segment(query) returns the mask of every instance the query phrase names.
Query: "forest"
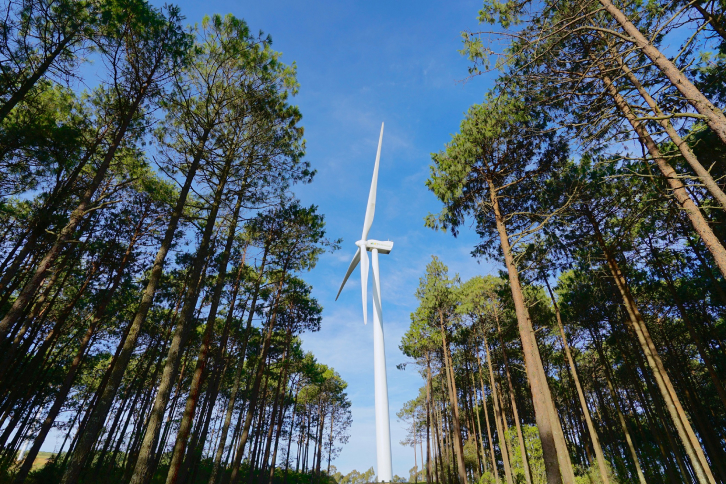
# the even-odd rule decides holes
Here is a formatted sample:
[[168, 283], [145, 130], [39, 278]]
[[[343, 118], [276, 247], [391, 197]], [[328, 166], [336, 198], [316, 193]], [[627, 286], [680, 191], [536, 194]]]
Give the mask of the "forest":
[[0, 46], [0, 410], [0, 483], [157, 483], [324, 482], [352, 424], [346, 383], [336, 371], [302, 348], [300, 335], [320, 330], [322, 309], [305, 278], [323, 253], [337, 249], [338, 241], [327, 236], [324, 216], [315, 205], [306, 206], [295, 197], [294, 186], [313, 182], [315, 171], [306, 160], [300, 110], [291, 102], [298, 90], [295, 65], [283, 64], [268, 35], [254, 34], [244, 20], [231, 16], [208, 16], [189, 27], [176, 6], [157, 8], [142, 0], [10, 0], [3, 3]]
[[427, 186], [440, 202], [440, 211], [427, 216], [426, 226], [458, 235], [471, 227], [479, 237], [471, 255], [498, 263], [501, 273], [463, 280], [435, 256], [431, 258], [416, 292], [418, 303], [400, 347], [409, 359], [400, 368], [421, 373], [420, 393], [397, 413], [410, 430], [405, 441], [418, 459], [410, 480], [443, 483], [487, 482], [526, 483], [726, 483], [726, 249], [724, 176], [726, 172], [726, 78], [726, 20], [723, 1], [566, 1], [486, 0], [478, 15], [480, 30], [462, 33], [471, 83], [484, 75], [496, 76], [496, 86], [486, 93], [484, 102], [470, 107], [452, 139], [433, 156]]
[[[332, 464], [351, 435], [352, 413], [346, 383], [334, 369], [303, 349], [302, 335], [320, 330], [323, 310], [306, 279], [323, 255], [339, 248], [317, 206], [301, 203], [293, 189], [315, 182], [316, 170], [307, 160], [302, 115], [293, 101], [299, 90], [296, 63], [283, 63], [270, 38], [233, 15], [205, 17], [189, 26], [178, 6], [156, 7], [143, 0], [5, 0], [0, 31], [0, 483], [272, 484], [361, 484], [375, 479], [374, 471], [339, 473]], [[409, 327], [399, 345], [407, 359], [398, 368], [420, 376], [421, 388], [399, 411], [415, 463], [408, 481], [444, 484], [726, 483], [726, 17], [724, 0], [581, 0], [485, 0], [476, 17], [480, 29], [462, 32], [462, 54], [469, 64], [467, 83], [496, 80], [464, 116], [457, 133], [431, 156], [427, 187], [440, 209], [423, 221], [428, 228], [455, 236], [471, 228], [479, 238], [470, 255], [503, 270], [463, 280], [434, 254], [421, 275]]]

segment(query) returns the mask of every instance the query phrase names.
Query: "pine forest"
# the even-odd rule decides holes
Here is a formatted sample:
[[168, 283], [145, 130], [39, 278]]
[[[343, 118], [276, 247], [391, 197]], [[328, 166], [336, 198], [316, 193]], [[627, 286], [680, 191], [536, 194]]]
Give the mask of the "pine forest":
[[[273, 48], [272, 37], [233, 14], [186, 18], [181, 7], [142, 0], [3, 0], [0, 33], [0, 484], [362, 484], [378, 480], [374, 471], [339, 473], [333, 464], [351, 438], [354, 403], [341, 373], [305, 349], [304, 336], [321, 331], [324, 312], [310, 281], [316, 266], [343, 243], [317, 204], [304, 203], [295, 190], [323, 189], [308, 155], [301, 110], [294, 102], [301, 87], [297, 63]], [[393, 481], [445, 484], [558, 484], [675, 483], [726, 484], [726, 2], [722, 0], [543, 0], [478, 0], [470, 14], [478, 29], [460, 28], [459, 56], [468, 63], [460, 81], [481, 90], [448, 141], [419, 163], [428, 175], [423, 188], [439, 208], [415, 224], [460, 249], [464, 232], [476, 233], [476, 245], [465, 247], [470, 264], [493, 264], [498, 270], [466, 278], [449, 269], [442, 253], [427, 256], [400, 340], [388, 338], [389, 387], [400, 374], [415, 374], [418, 390], [392, 411], [405, 430], [401, 444], [414, 463], [410, 475]], [[56, 438], [62, 443], [52, 454], [43, 450]], [[390, 359], [396, 345], [404, 358]]]

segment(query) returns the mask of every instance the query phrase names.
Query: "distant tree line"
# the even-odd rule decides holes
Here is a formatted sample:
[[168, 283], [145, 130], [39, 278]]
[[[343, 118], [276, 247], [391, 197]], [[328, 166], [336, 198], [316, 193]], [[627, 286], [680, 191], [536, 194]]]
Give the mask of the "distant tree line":
[[[324, 251], [336, 249], [339, 242], [326, 238], [324, 218], [314, 206], [303, 206], [290, 191], [296, 183], [311, 183], [315, 172], [306, 161], [300, 111], [289, 100], [298, 90], [295, 65], [282, 64], [269, 36], [252, 34], [243, 19], [214, 15], [187, 29], [177, 6], [157, 8], [142, 0], [9, 0], [4, 3], [0, 27], [0, 391], [0, 482], [88, 482], [168, 483], [316, 482], [347, 440], [351, 419], [345, 381], [333, 370], [301, 350], [299, 335], [320, 329], [322, 309], [303, 278]], [[51, 436], [59, 436], [54, 457], [43, 469], [32, 469], [41, 446], [52, 446]]]
[[442, 211], [427, 218], [427, 226], [456, 234], [468, 224], [481, 237], [472, 254], [505, 263], [502, 274], [459, 281], [437, 257], [430, 262], [416, 294], [420, 302], [400, 348], [412, 359], [425, 382], [420, 394], [401, 409], [411, 431], [406, 442], [418, 448], [426, 482], [548, 482], [671, 482], [726, 483], [726, 249], [724, 177], [726, 173], [726, 83], [726, 20], [723, 1], [668, 2], [486, 0], [478, 18], [481, 23], [499, 26], [492, 31], [464, 32], [464, 52], [471, 61], [470, 77], [497, 72], [495, 87], [467, 112], [459, 130], [441, 152], [435, 153], [427, 186], [442, 203]]

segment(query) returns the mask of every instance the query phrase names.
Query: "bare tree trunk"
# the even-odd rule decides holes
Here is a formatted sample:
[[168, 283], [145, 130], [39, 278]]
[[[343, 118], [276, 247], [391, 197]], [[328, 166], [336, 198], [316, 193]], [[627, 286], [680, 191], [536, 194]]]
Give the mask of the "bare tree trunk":
[[683, 320], [704, 364], [725, 409], [726, 407], [726, 393], [719, 377], [716, 372], [712, 361], [701, 337], [697, 331], [680, 298], [676, 290], [672, 279], [669, 272], [663, 266], [657, 253], [650, 240], [649, 241], [650, 251], [660, 274], [664, 279], [675, 304]]
[[655, 378], [656, 382], [665, 402], [666, 406], [698, 479], [701, 484], [716, 484], [705, 456], [682, 407], [658, 353], [650, 338], [647, 328], [628, 286], [627, 282], [604, 240], [594, 217], [586, 206], [584, 211], [592, 226], [598, 242], [606, 257], [608, 266], [622, 297], [629, 319], [630, 325], [636, 335]]
[[157, 253], [141, 302], [127, 333], [120, 345], [121, 350], [108, 374], [108, 381], [99, 400], [92, 410], [88, 423], [85, 428], [62, 479], [62, 484], [75, 484], [105, 420], [136, 345], [139, 333], [153, 302], [154, 295], [161, 279], [164, 262], [169, 251], [180, 219], [183, 213], [189, 191], [203, 154], [203, 148], [209, 134], [209, 129], [202, 136], [200, 145], [191, 164], [184, 184], [181, 190], [175, 207], [172, 213], [161, 245]]
[[532, 480], [530, 466], [526, 448], [526, 444], [523, 436], [520, 419], [517, 406], [514, 387], [511, 376], [508, 357], [506, 347], [503, 340], [499, 319], [499, 314], [495, 311], [495, 319], [497, 326], [497, 332], [502, 350], [504, 363], [505, 372], [507, 380], [513, 415], [517, 431], [518, 439], [523, 462], [523, 469], [525, 476], [526, 484], [532, 484]]
[[524, 358], [535, 410], [535, 416], [542, 446], [548, 484], [575, 484], [574, 474], [570, 464], [567, 449], [558, 449], [558, 441], [564, 444], [564, 434], [556, 416], [556, 412], [545, 374], [531, 321], [526, 307], [517, 269], [514, 262], [503, 216], [500, 210], [497, 192], [491, 180], [487, 180], [497, 228], [508, 272], [523, 350]]
[[[658, 123], [662, 126], [675, 145], [677, 146], [683, 157], [709, 192], [724, 209], [726, 209], [726, 195], [713, 178], [710, 173], [699, 161], [687, 143], [680, 136], [673, 126], [668, 118], [661, 110], [654, 99], [650, 95], [636, 76], [615, 49], [610, 45], [609, 50], [625, 75], [649, 106], [658, 119]], [[602, 37], [607, 40], [603, 33]]]
[[482, 363], [477, 351], [477, 357], [482, 395], [483, 404], [485, 412], [485, 417], [490, 453], [491, 463], [496, 483], [499, 481], [498, 469], [495, 454], [493, 437], [492, 438], [490, 421], [486, 401], [487, 400], [485, 390], [482, 373]]
[[496, 383], [494, 376], [491, 358], [486, 337], [483, 335], [483, 343], [485, 350], [487, 363], [489, 372], [490, 384], [495, 413], [495, 420], [499, 442], [500, 452], [502, 456], [507, 484], [513, 484], [513, 480], [510, 463], [506, 435], [503, 425], [504, 417], [500, 404], [500, 400]]
[[679, 68], [675, 65], [654, 46], [649, 41], [627, 17], [624, 13], [620, 10], [609, 0], [598, 0], [604, 8], [630, 37], [630, 41], [640, 49], [666, 77], [671, 83], [697, 111], [705, 117], [705, 121], [724, 143], [726, 143], [726, 118], [722, 112], [707, 99]]
[[598, 435], [593, 424], [581, 384], [577, 372], [576, 366], [568, 344], [561, 317], [560, 310], [548, 281], [546, 278], [543, 278], [553, 304], [564, 351], [568, 362], [578, 395], [581, 408], [583, 412], [595, 454], [601, 479], [605, 484], [609, 483], [606, 461], [602, 449]]
[[646, 484], [646, 479], [640, 466], [639, 459], [634, 446], [627, 424], [620, 405], [617, 394], [614, 389], [611, 380], [609, 368], [607, 367], [608, 361], [605, 357], [600, 343], [593, 333], [592, 338], [604, 369], [607, 384], [618, 415], [619, 421], [624, 434], [626, 442], [635, 466], [639, 481], [642, 484]]
[[[186, 448], [204, 376], [219, 304], [226, 281], [227, 267], [236, 233], [236, 229], [244, 193], [240, 192], [229, 223], [227, 238], [220, 260], [217, 281], [212, 298], [202, 342], [197, 359], [196, 366], [190, 385], [190, 389], [185, 408], [178, 432], [167, 477], [166, 484], [176, 484], [181, 466], [186, 452]], [[208, 218], [205, 233], [206, 240], [211, 239], [213, 229], [217, 214], [216, 208], [221, 201], [227, 176], [231, 163], [227, 162], [222, 178], [219, 183], [212, 212]], [[158, 434], [163, 414], [158, 418], [158, 424], [154, 432]], [[147, 460], [151, 455], [153, 445], [147, 447]], [[199, 293], [197, 289], [197, 294], [192, 298], [194, 307]], [[190, 325], [191, 321], [182, 321], [185, 327]], [[182, 319], [189, 313], [182, 311]], [[206, 244], [203, 239], [200, 249]], [[202, 256], [201, 249], [198, 257]]]
[[687, 192], [685, 187], [672, 167], [662, 156], [656, 144], [645, 127], [637, 118], [631, 108], [608, 76], [601, 72], [603, 83], [617, 106], [629, 122], [645, 146], [669, 185], [678, 204], [685, 212], [696, 231], [713, 256], [716, 263], [724, 277], [726, 277], [726, 250], [715, 235], [700, 211]]
[[426, 394], [426, 478], [427, 484], [432, 484], [431, 459], [431, 449], [430, 428], [432, 423], [431, 420], [431, 378], [430, 357], [428, 351], [426, 354], [427, 371]]
[[443, 357], [445, 361], [445, 367], [449, 384], [449, 397], [452, 408], [452, 414], [454, 438], [454, 446], [457, 462], [458, 476], [461, 484], [465, 484], [467, 482], [463, 451], [457, 392], [449, 349], [444, 326], [444, 316], [442, 311], [439, 311], [439, 319], [442, 338], [443, 352]]

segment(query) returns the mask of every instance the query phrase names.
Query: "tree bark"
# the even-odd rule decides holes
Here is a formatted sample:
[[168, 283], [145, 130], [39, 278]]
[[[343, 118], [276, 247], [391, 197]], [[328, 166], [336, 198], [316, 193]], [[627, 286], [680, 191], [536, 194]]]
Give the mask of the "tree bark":
[[574, 476], [572, 468], [569, 464], [569, 455], [560, 455], [567, 452], [557, 448], [557, 441], [565, 442], [561, 426], [556, 418], [556, 410], [549, 389], [531, 321], [526, 307], [517, 269], [514, 262], [503, 216], [500, 210], [498, 196], [491, 180], [487, 180], [497, 228], [510, 282], [528, 378], [533, 400], [536, 420], [542, 447], [548, 484], [574, 484]]
[[581, 408], [583, 412], [595, 454], [601, 479], [605, 484], [609, 483], [607, 468], [605, 459], [597, 432], [594, 426], [579, 378], [573, 357], [572, 356], [564, 329], [559, 308], [549, 283], [546, 278], [543, 278], [553, 304], [555, 311], [556, 319], [563, 345], [563, 347], [576, 388]]
[[640, 49], [666, 77], [671, 83], [698, 112], [704, 116], [707, 124], [719, 137], [726, 144], [726, 118], [722, 112], [708, 100], [677, 66], [665, 56], [654, 46], [650, 42], [628, 18], [624, 13], [620, 10], [609, 0], [597, 0], [630, 37], [630, 41]]
[[592, 226], [597, 240], [606, 257], [608, 266], [622, 297], [629, 319], [630, 325], [636, 335], [655, 378], [656, 382], [665, 402], [666, 406], [698, 479], [701, 484], [716, 484], [700, 444], [696, 438], [689, 421], [681, 405], [658, 353], [650, 338], [647, 328], [634, 300], [624, 276], [606, 244], [600, 231], [599, 226], [589, 208], [584, 207], [584, 212]]

